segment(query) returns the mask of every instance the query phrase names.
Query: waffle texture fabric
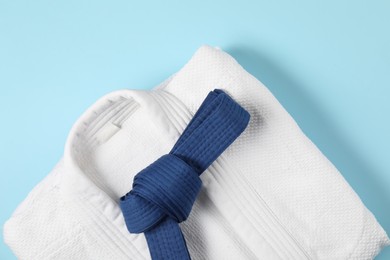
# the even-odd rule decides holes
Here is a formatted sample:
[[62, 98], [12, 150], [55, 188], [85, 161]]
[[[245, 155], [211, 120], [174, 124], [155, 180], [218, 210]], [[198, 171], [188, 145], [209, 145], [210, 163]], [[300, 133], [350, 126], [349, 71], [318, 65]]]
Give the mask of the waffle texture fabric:
[[202, 183], [199, 177], [210, 165], [245, 129], [249, 121], [250, 114], [221, 90], [217, 89], [209, 93], [170, 152], [149, 165], [134, 177], [132, 190], [120, 199], [120, 204], [128, 230], [132, 233], [144, 233], [146, 238], [152, 259], [159, 260], [169, 259], [186, 260], [191, 259], [183, 236], [178, 224], [187, 219], [201, 187]]
[[77, 121], [69, 133], [63, 157], [45, 179], [37, 185], [15, 211], [4, 227], [4, 239], [19, 259], [151, 259], [144, 234], [129, 234], [118, 201], [121, 196], [130, 190], [133, 177], [143, 169], [170, 151], [209, 92], [216, 88], [221, 89], [249, 112], [250, 120], [247, 128], [200, 177], [203, 184], [188, 219], [180, 224], [192, 259], [373, 259], [383, 247], [390, 244], [387, 234], [334, 166], [302, 132], [293, 119], [264, 85], [243, 69], [231, 56], [219, 49], [203, 45], [183, 68], [151, 91], [121, 90], [107, 94], [91, 106]]

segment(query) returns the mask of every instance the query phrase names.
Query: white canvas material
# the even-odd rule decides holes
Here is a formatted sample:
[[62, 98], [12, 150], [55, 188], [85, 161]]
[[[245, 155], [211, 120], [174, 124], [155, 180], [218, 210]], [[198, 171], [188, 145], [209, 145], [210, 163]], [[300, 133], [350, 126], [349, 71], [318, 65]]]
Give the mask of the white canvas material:
[[151, 91], [120, 90], [107, 94], [90, 107], [77, 121], [69, 134], [63, 157], [48, 176], [32, 190], [4, 226], [4, 239], [19, 259], [150, 259], [148, 248], [143, 234], [130, 234], [127, 230], [118, 203], [119, 198], [131, 189], [133, 176], [162, 155], [168, 153], [207, 94], [215, 88], [223, 89], [251, 114], [251, 120], [246, 130], [210, 167], [201, 177], [203, 186], [188, 220], [180, 224], [186, 240], [192, 259], [371, 259], [390, 242], [384, 230], [335, 167], [302, 132], [295, 122], [264, 85], [244, 70], [235, 60], [222, 50], [203, 45], [182, 69]]

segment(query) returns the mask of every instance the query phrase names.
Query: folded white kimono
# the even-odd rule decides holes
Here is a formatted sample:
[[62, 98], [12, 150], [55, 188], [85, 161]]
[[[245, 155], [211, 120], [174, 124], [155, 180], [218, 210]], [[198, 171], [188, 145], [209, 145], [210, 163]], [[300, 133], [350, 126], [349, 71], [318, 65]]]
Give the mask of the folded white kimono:
[[134, 175], [164, 154], [168, 153], [193, 115], [209, 92], [216, 88], [222, 89], [247, 110], [251, 116], [250, 123], [244, 132], [201, 176], [203, 187], [187, 220], [180, 224], [192, 259], [372, 259], [390, 242], [384, 230], [338, 171], [303, 133], [294, 121], [265, 86], [247, 72], [231, 57], [219, 49], [203, 45], [180, 71], [151, 91], [120, 90], [102, 97], [85, 112], [75, 124], [68, 137], [63, 158], [46, 178], [35, 187], [4, 226], [5, 241], [19, 259], [151, 259], [144, 234], [130, 234], [127, 229], [118, 202], [120, 197], [130, 190]]

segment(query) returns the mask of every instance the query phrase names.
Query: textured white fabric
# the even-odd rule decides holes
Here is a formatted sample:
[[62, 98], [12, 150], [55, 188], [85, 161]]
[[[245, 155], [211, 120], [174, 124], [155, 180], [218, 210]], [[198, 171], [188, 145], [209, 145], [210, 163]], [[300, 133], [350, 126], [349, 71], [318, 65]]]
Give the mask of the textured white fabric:
[[371, 259], [390, 242], [385, 232], [337, 170], [301, 131], [294, 121], [263, 84], [245, 71], [232, 57], [220, 50], [207, 46], [202, 46], [182, 69], [152, 91], [120, 90], [104, 96], [89, 108], [74, 125], [67, 140], [64, 156], [49, 175], [35, 187], [4, 226], [4, 240], [20, 259], [150, 259], [144, 235], [128, 234], [118, 203], [118, 198], [130, 190], [133, 176], [156, 159], [169, 151], [209, 91], [218, 88], [223, 89], [250, 112], [251, 120], [247, 129], [218, 159], [202, 176], [203, 187], [187, 222], [180, 223], [193, 259]]

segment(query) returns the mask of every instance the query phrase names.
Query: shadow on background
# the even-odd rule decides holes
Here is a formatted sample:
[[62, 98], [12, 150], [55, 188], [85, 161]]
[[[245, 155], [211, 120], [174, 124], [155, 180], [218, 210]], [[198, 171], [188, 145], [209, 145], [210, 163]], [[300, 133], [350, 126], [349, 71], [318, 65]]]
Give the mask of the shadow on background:
[[333, 125], [332, 121], [322, 112], [320, 107], [316, 104], [310, 96], [302, 90], [299, 83], [290, 75], [284, 71], [264, 55], [254, 49], [246, 48], [227, 48], [226, 51], [230, 54], [250, 73], [264, 83], [267, 87], [276, 97], [279, 101], [294, 118], [305, 133], [320, 149], [339, 170], [344, 177], [358, 194], [367, 207], [371, 210], [388, 234], [390, 234], [390, 191], [372, 174], [373, 168], [365, 161], [364, 157], [358, 154], [354, 150], [349, 143], [345, 141], [342, 135], [338, 134], [337, 128]]

